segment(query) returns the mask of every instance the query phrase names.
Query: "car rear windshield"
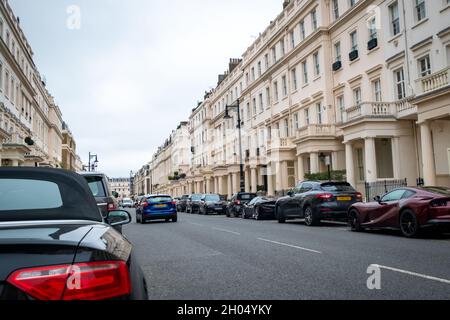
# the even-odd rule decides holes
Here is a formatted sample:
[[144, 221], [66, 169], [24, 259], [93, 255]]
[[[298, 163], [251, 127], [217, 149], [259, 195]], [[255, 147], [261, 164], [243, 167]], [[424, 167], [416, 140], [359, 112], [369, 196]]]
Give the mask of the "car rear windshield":
[[57, 184], [49, 181], [18, 179], [0, 179], [0, 211], [29, 210], [55, 209], [62, 207], [63, 203], [61, 193]]
[[251, 200], [257, 196], [256, 194], [241, 194], [237, 197], [241, 200]]
[[220, 201], [220, 196], [218, 195], [206, 195], [205, 197], [205, 201]]
[[423, 187], [422, 189], [428, 192], [430, 192], [446, 196], [450, 196], [450, 188], [442, 187]]
[[321, 189], [325, 191], [330, 191], [328, 192], [336, 191], [353, 192], [356, 190], [348, 183], [325, 183], [321, 185]]
[[102, 177], [89, 176], [85, 176], [86, 179], [94, 197], [106, 197], [106, 193], [103, 184], [102, 180], [103, 181]]
[[168, 196], [159, 196], [155, 197], [152, 197], [148, 198], [148, 202], [151, 203], [162, 203], [171, 202], [172, 200], [172, 198]]

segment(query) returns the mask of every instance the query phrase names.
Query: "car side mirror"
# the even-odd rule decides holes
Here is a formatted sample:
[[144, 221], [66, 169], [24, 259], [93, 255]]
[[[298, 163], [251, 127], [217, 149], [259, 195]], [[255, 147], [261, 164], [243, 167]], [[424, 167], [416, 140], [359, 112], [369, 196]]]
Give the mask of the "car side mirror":
[[119, 194], [117, 192], [113, 191], [112, 193], [115, 199], [116, 197], [116, 199], [119, 198]]
[[116, 226], [125, 225], [131, 223], [132, 219], [130, 213], [124, 210], [115, 210], [109, 212], [107, 218], [108, 224], [114, 227]]
[[374, 200], [379, 203], [381, 203], [381, 196], [378, 196], [374, 197]]
[[294, 196], [294, 192], [295, 191], [291, 190], [287, 193], [289, 195], [287, 196], [293, 197]]

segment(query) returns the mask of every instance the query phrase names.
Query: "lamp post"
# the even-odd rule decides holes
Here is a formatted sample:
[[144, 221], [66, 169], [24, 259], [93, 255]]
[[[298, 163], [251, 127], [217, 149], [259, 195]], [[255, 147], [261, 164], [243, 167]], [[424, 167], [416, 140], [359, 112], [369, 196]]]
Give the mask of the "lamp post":
[[[99, 162], [98, 160], [98, 156], [95, 154], [91, 154], [89, 151], [89, 165], [88, 163], [89, 168], [89, 172], [94, 171], [95, 173], [95, 169], [97, 168]], [[91, 160], [92, 160], [95, 159], [92, 163], [92, 166], [91, 164]]]
[[241, 128], [242, 126], [240, 112], [240, 102], [238, 98], [235, 105], [226, 105], [224, 119], [231, 119], [231, 117], [229, 114], [229, 109], [232, 108], [237, 109], [238, 121], [237, 127], [239, 132], [239, 141], [240, 163], [240, 190], [241, 192], [245, 192], [245, 186], [244, 165], [243, 161], [242, 144], [242, 137]]
[[133, 176], [133, 172], [134, 171], [130, 170], [130, 181], [129, 185], [130, 189], [130, 196], [133, 195], [133, 184], [134, 180]]

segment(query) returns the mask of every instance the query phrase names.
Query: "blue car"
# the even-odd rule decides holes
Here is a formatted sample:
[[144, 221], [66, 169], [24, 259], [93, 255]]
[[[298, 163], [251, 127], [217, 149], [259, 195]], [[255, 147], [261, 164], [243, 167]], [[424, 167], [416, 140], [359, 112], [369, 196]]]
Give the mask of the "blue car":
[[145, 197], [141, 202], [139, 206], [136, 210], [136, 217], [137, 223], [141, 223], [143, 224], [148, 221], [157, 220], [166, 220], [168, 223], [171, 219], [172, 222], [177, 222], [177, 214], [176, 203], [170, 195], [151, 195]]

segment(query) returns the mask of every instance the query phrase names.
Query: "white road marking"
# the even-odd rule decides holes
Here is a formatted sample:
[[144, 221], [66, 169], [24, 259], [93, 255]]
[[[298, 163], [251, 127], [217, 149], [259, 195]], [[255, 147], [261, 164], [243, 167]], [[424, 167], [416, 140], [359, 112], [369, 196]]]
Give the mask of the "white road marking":
[[204, 225], [197, 223], [189, 222], [189, 224], [198, 226], [202, 226], [203, 228]]
[[229, 233], [237, 235], [241, 235], [240, 233], [224, 229], [218, 228], [213, 227], [212, 229], [218, 231]]
[[405, 274], [422, 278], [429, 280], [437, 281], [442, 283], [449, 284], [450, 284], [450, 280], [439, 278], [427, 275], [409, 271], [395, 268], [390, 267], [381, 265], [374, 264], [373, 266], [382, 269], [384, 269]]
[[274, 244], [276, 244], [293, 248], [297, 249], [314, 253], [321, 254], [322, 254], [322, 252], [306, 248], [293, 245], [284, 243], [271, 240], [260, 238], [258, 238], [258, 240]]

